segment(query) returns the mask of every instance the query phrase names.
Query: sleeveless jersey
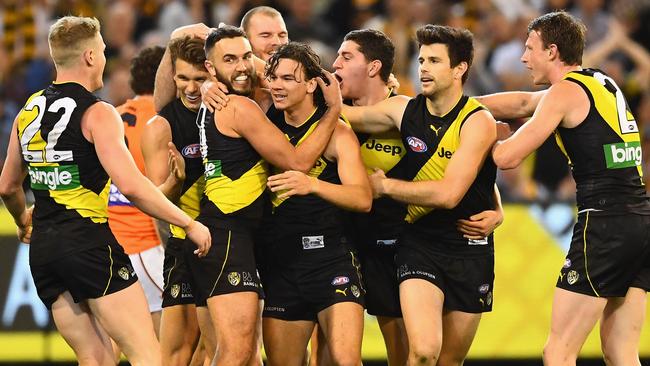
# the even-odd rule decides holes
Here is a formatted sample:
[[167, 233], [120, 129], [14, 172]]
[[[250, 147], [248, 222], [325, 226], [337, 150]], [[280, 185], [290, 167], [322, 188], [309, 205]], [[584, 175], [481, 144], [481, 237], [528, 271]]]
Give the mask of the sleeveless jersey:
[[[406, 212], [406, 205], [389, 197], [381, 197], [373, 200], [372, 208], [369, 213], [361, 213], [355, 212], [351, 213], [350, 229], [349, 231], [358, 245], [375, 245], [379, 247], [394, 247], [404, 225], [404, 219]], [[402, 142], [400, 132], [397, 130], [374, 134], [362, 133], [356, 133], [360, 145], [361, 157], [368, 174], [373, 174], [375, 167], [383, 170], [388, 178], [404, 179], [406, 175], [406, 151]], [[387, 98], [397, 95], [391, 91]], [[350, 101], [345, 102], [351, 106]]]
[[200, 146], [206, 183], [204, 196], [201, 202], [201, 216], [230, 230], [249, 230], [258, 226], [262, 217], [265, 195], [266, 183], [268, 176], [268, 168], [266, 163], [254, 149], [246, 139], [229, 137], [221, 133], [217, 127], [218, 122], [213, 113], [208, 111], [202, 104], [197, 121], [199, 129]]
[[[295, 196], [281, 199], [277, 196], [283, 192], [279, 191], [270, 193], [273, 209], [268, 228], [270, 232], [268, 238], [275, 241], [277, 249], [290, 254], [287, 257], [312, 249], [321, 249], [318, 254], [319, 258], [329, 255], [338, 255], [347, 253], [342, 250], [341, 240], [344, 236], [344, 210], [314, 194]], [[271, 107], [267, 115], [276, 126], [281, 130], [292, 145], [299, 146], [315, 129], [326, 110], [325, 106], [317, 108], [307, 120], [298, 127], [287, 124], [283, 112]], [[335, 184], [340, 184], [337, 163], [321, 156], [307, 174], [320, 180]], [[274, 173], [281, 173], [281, 170], [275, 169]]]
[[[196, 123], [198, 113], [189, 109], [182, 103], [181, 99], [177, 98], [164, 107], [158, 114], [167, 120], [170, 126], [173, 143], [182, 156], [185, 164], [185, 173], [186, 177], [181, 189], [181, 195], [177, 203], [178, 207], [180, 208], [193, 219], [199, 215], [201, 198], [205, 189], [205, 180], [203, 176], [203, 167], [201, 159], [199, 139], [199, 129]], [[170, 232], [172, 237], [181, 239], [185, 239], [185, 231], [181, 228], [174, 225], [170, 225]]]
[[[418, 181], [442, 179], [449, 161], [460, 144], [460, 132], [465, 121], [476, 112], [485, 109], [479, 102], [466, 96], [462, 96], [454, 108], [443, 117], [433, 116], [426, 107], [426, 97], [419, 95], [408, 102], [401, 124], [401, 134], [407, 153], [407, 180]], [[406, 219], [410, 225], [405, 229], [426, 237], [446, 248], [453, 246], [455, 250], [469, 249], [475, 252], [492, 251], [492, 235], [485, 240], [466, 240], [456, 228], [455, 222], [461, 218], [467, 218], [482, 211], [494, 209], [495, 205], [493, 193], [496, 175], [496, 167], [490, 155], [488, 155], [471, 186], [458, 205], [451, 209], [436, 209], [412, 204], [408, 205]]]
[[[109, 225], [116, 238], [127, 254], [139, 253], [158, 245], [161, 243], [154, 220], [134, 206], [119, 190], [115, 185], [111, 183], [108, 204], [108, 211]], [[144, 127], [149, 119], [156, 114], [152, 95], [146, 95], [130, 99], [124, 104], [116, 108], [124, 123], [125, 139], [129, 150], [139, 170], [144, 174], [144, 161], [140, 146], [140, 141]]]
[[102, 234], [106, 231], [97, 229], [97, 225], [107, 225], [107, 202], [109, 190], [109, 177], [101, 165], [95, 151], [94, 145], [84, 138], [81, 128], [82, 118], [87, 109], [100, 100], [78, 83], [69, 83], [53, 84], [31, 96], [18, 115], [17, 131], [23, 158], [27, 165], [31, 188], [35, 197], [35, 208], [33, 214], [33, 232], [31, 244], [30, 257], [32, 264], [45, 263], [79, 251], [106, 244]]
[[650, 215], [650, 207], [643, 182], [641, 141], [636, 121], [632, 115], [623, 94], [613, 79], [596, 69], [585, 69], [566, 74], [564, 79], [578, 84], [589, 97], [590, 107], [587, 117], [575, 128], [557, 127], [556, 138], [559, 146], [568, 158], [577, 187], [577, 202], [579, 210], [591, 209], [608, 213], [622, 213], [629, 212]]

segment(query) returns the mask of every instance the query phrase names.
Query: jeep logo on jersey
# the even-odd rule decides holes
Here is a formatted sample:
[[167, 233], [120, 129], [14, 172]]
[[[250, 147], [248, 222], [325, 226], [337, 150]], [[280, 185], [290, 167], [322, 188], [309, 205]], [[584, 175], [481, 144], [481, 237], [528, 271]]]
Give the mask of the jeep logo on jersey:
[[66, 165], [64, 166], [29, 166], [29, 172], [31, 183], [31, 188], [37, 190], [51, 190], [55, 191], [59, 190], [68, 190], [76, 188], [80, 186], [79, 173], [78, 165]]
[[201, 157], [200, 146], [197, 142], [196, 144], [187, 145], [182, 149], [181, 153], [184, 157], [189, 158], [199, 158]]
[[410, 137], [407, 137], [407, 142], [412, 151], [420, 153], [428, 151], [427, 150], [427, 146], [423, 141], [418, 138], [412, 136], [408, 136]]
[[384, 143], [383, 144], [375, 139], [373, 139], [366, 143], [365, 142], [365, 146], [368, 150], [372, 150], [380, 152], [390, 153], [392, 156], [399, 155], [403, 152], [401, 146]]
[[640, 143], [641, 142], [636, 141], [632, 142], [608, 144], [603, 146], [607, 168], [610, 169], [617, 169], [637, 166], [641, 166], [642, 154]]
[[222, 176], [221, 167], [221, 161], [219, 160], [210, 160], [206, 162], [204, 168], [205, 172], [205, 176], [206, 180], [214, 178], [221, 177]]

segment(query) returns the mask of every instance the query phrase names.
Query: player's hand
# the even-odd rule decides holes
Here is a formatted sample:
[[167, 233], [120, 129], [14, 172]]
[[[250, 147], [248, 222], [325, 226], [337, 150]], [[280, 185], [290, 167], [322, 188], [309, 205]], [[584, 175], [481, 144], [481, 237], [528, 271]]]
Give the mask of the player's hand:
[[194, 24], [183, 26], [175, 29], [171, 34], [170, 39], [183, 38], [181, 37], [190, 36], [197, 37], [203, 40], [205, 40], [212, 29], [203, 23]]
[[206, 80], [202, 85], [200, 89], [203, 103], [210, 112], [214, 112], [220, 110], [226, 106], [229, 100], [227, 93], [229, 92], [226, 85], [218, 81], [212, 80]]
[[512, 131], [509, 124], [499, 121], [498, 120], [496, 125], [497, 129], [497, 141], [499, 141], [504, 140], [508, 138], [512, 135]]
[[338, 81], [335, 76], [331, 73], [325, 70], [322, 70], [327, 80], [328, 84], [321, 78], [316, 78], [319, 86], [323, 92], [324, 98], [328, 108], [340, 110], [342, 103], [342, 98], [340, 88]]
[[34, 205], [24, 210], [17, 224], [17, 235], [20, 241], [24, 243], [29, 244], [31, 240], [32, 226], [32, 216]]
[[369, 176], [369, 178], [371, 185], [373, 194], [373, 198], [379, 198], [385, 194], [384, 183], [387, 178], [383, 170], [379, 169], [375, 169], [374, 173]]
[[208, 228], [204, 225], [198, 221], [192, 220], [184, 229], [186, 233], [186, 236], [196, 244], [197, 248], [194, 252], [198, 257], [205, 257], [207, 254], [211, 246], [211, 236]]
[[294, 195], [305, 195], [318, 192], [318, 179], [315, 178], [298, 171], [287, 171], [283, 173], [271, 176], [268, 178], [267, 185], [272, 192], [285, 191], [277, 196], [281, 199], [290, 197]]
[[395, 92], [400, 88], [400, 84], [398, 80], [394, 74], [392, 73], [390, 73], [387, 83], [386, 82], [387, 87], [391, 88]]
[[185, 162], [183, 157], [172, 142], [168, 142], [169, 167], [170, 174], [178, 181], [184, 181], [186, 177], [185, 168]]
[[474, 215], [467, 219], [461, 219], [456, 222], [457, 228], [463, 235], [466, 238], [476, 240], [483, 239], [492, 233], [503, 221], [503, 213], [499, 210], [487, 210]]

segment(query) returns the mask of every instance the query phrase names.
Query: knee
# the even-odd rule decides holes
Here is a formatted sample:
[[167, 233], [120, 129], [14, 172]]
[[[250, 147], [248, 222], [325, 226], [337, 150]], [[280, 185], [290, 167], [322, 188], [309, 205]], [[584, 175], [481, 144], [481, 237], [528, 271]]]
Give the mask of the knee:
[[332, 360], [331, 360], [334, 365], [339, 366], [357, 366], [361, 364], [361, 359], [360, 355], [356, 355], [353, 353], [349, 353], [345, 354], [341, 352], [331, 355]]
[[[544, 347], [543, 351], [543, 355], [544, 365], [550, 366], [563, 365], [567, 365], [571, 361], [572, 357], [569, 353], [568, 347], [564, 347], [556, 342], [548, 341]], [[577, 355], [573, 356], [573, 360], [577, 359]]]
[[440, 345], [439, 341], [427, 344], [423, 344], [421, 343], [416, 345], [410, 344], [409, 363], [411, 365], [436, 365], [438, 361], [440, 354]]

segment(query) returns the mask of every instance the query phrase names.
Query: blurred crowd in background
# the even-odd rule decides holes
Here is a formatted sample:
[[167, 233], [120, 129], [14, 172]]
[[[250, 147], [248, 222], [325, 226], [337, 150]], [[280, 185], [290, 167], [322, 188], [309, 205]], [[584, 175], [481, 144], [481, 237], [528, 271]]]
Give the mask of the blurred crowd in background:
[[[640, 127], [643, 142], [645, 179], [650, 186], [650, 0], [278, 0], [272, 1], [250, 0], [0, 0], [0, 150], [0, 163], [3, 163], [14, 117], [30, 95], [46, 86], [53, 80], [54, 69], [49, 57], [47, 42], [48, 27], [56, 18], [66, 15], [96, 16], [100, 21], [106, 47], [107, 64], [104, 87], [99, 93], [102, 98], [117, 106], [134, 95], [128, 84], [130, 59], [140, 48], [154, 44], [165, 45], [171, 32], [178, 26], [200, 22], [216, 27], [220, 22], [239, 26], [242, 15], [253, 6], [268, 5], [277, 8], [283, 15], [291, 40], [309, 43], [321, 57], [322, 65], [330, 70], [338, 48], [345, 34], [353, 29], [372, 28], [381, 30], [391, 38], [396, 47], [395, 74], [401, 85], [399, 92], [406, 95], [418, 94], [417, 46], [414, 41], [415, 30], [426, 23], [451, 25], [470, 29], [475, 37], [475, 58], [465, 90], [468, 95], [478, 95], [511, 90], [534, 90], [529, 73], [520, 60], [524, 48], [527, 24], [536, 16], [550, 11], [563, 9], [580, 18], [587, 26], [587, 43], [582, 66], [599, 68], [614, 78], [623, 91]], [[572, 201], [575, 195], [575, 186], [566, 161], [553, 139], [549, 140], [518, 169], [499, 172], [499, 187], [505, 201]], [[514, 129], [525, 121], [508, 121]]]

